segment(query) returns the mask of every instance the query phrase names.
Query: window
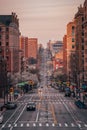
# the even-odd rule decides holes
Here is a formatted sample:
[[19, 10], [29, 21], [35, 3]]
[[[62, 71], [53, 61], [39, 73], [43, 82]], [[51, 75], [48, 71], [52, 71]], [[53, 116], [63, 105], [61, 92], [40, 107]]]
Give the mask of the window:
[[10, 31], [9, 30], [8, 26], [6, 29], [6, 32]]
[[6, 56], [7, 62], [9, 60], [9, 56]]
[[0, 43], [0, 47], [2, 45], [1, 41]]
[[76, 27], [72, 26], [72, 36], [75, 35], [75, 28]]
[[87, 49], [85, 49], [85, 54], [87, 54]]
[[84, 17], [82, 17], [82, 23], [84, 21]]
[[9, 39], [9, 35], [6, 35], [6, 39]]
[[0, 31], [1, 33], [2, 29], [0, 26]]
[[87, 62], [87, 58], [85, 58], [85, 62]]
[[76, 46], [72, 45], [72, 49], [76, 48], [74, 47]]
[[75, 40], [76, 39], [72, 38], [72, 42], [75, 42]]
[[10, 45], [9, 44], [9, 42], [6, 42], [6, 46]]
[[1, 36], [0, 34], [0, 38], [1, 40]]

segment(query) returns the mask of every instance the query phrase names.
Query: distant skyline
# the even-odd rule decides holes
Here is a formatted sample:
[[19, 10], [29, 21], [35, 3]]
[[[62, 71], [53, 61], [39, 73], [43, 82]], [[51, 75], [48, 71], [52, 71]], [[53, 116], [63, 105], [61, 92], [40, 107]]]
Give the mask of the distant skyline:
[[12, 14], [11, 13], [11, 12], [15, 12], [18, 16], [19, 20], [19, 27], [21, 34], [21, 35], [26, 36], [30, 38], [34, 38], [32, 37], [38, 38], [38, 43], [40, 43], [46, 46], [46, 43], [50, 40], [62, 40], [64, 35], [66, 34], [66, 26], [69, 22], [73, 20], [75, 14], [78, 10], [78, 8], [80, 5], [81, 4], [83, 5], [85, 0], [0, 0], [0, 15]]

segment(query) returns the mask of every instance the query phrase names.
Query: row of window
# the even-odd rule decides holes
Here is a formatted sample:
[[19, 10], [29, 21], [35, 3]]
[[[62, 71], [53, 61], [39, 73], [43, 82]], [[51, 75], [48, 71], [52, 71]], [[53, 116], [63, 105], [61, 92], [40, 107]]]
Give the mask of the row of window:
[[[6, 32], [10, 31], [9, 30], [8, 26], [6, 29]], [[0, 33], [2, 31], [2, 27], [0, 27]]]
[[[6, 46], [9, 46], [9, 42], [6, 42]], [[2, 46], [2, 42], [0, 40], [0, 46]]]
[[[9, 35], [6, 35], [6, 39], [9, 39]], [[0, 39], [2, 39], [2, 35], [0, 35]]]

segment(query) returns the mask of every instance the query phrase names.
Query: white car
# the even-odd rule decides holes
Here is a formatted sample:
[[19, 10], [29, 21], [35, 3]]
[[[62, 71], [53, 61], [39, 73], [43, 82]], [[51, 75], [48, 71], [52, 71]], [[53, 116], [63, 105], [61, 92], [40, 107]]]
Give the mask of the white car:
[[0, 123], [4, 122], [3, 121], [3, 116], [0, 112]]

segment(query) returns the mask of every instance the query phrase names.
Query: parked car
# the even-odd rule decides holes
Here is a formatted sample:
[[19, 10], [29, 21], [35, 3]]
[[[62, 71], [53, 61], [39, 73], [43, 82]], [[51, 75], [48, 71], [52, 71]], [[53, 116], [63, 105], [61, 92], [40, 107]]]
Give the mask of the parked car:
[[6, 109], [15, 109], [17, 106], [18, 105], [14, 102], [7, 102], [5, 105]]
[[36, 110], [36, 106], [35, 102], [29, 102], [26, 107], [26, 109], [27, 111]]
[[76, 103], [75, 104], [78, 108], [83, 109], [87, 109], [87, 107], [85, 103], [79, 100], [78, 100], [74, 102]]
[[4, 122], [3, 121], [3, 114], [0, 113], [0, 123]]

